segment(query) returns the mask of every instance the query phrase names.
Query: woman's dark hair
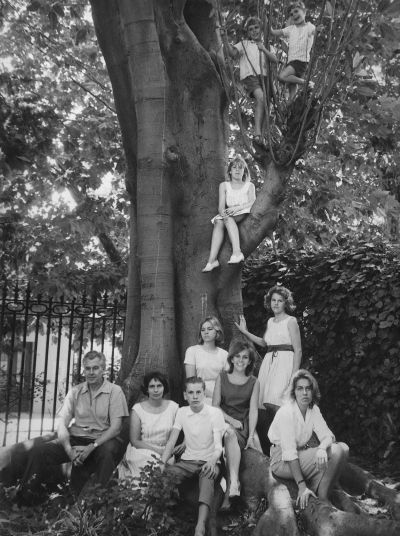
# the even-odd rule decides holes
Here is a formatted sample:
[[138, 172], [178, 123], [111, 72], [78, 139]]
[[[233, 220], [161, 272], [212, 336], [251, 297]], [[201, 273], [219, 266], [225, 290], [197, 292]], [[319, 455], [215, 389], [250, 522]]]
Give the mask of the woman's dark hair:
[[220, 322], [216, 316], [208, 316], [202, 320], [199, 325], [198, 336], [198, 344], [204, 344], [203, 338], [202, 338], [201, 334], [201, 330], [203, 326], [206, 322], [209, 322], [217, 332], [215, 342], [216, 345], [220, 345], [223, 344], [224, 340], [224, 333]]
[[251, 180], [250, 173], [247, 163], [243, 157], [239, 154], [236, 154], [230, 161], [227, 168], [227, 174], [229, 178], [230, 181], [231, 179], [231, 171], [233, 166], [235, 162], [241, 162], [243, 165], [244, 171], [242, 179], [242, 182], [248, 182]]
[[271, 310], [271, 300], [273, 294], [278, 294], [284, 299], [285, 311], [287, 313], [292, 313], [296, 307], [294, 303], [292, 292], [288, 289], [286, 287], [275, 285], [268, 291], [264, 298], [264, 306], [267, 310]]
[[164, 389], [163, 396], [165, 396], [169, 391], [169, 384], [166, 376], [162, 373], [158, 371], [154, 371], [148, 373], [144, 376], [143, 381], [141, 388], [142, 393], [148, 396], [148, 388], [149, 384], [153, 379], [158, 381], [163, 385]]
[[295, 400], [295, 391], [299, 380], [304, 379], [308, 380], [310, 382], [312, 391], [312, 402], [310, 403], [310, 407], [313, 407], [314, 404], [318, 404], [321, 397], [319, 387], [317, 381], [313, 375], [308, 371], [304, 369], [299, 369], [292, 377], [289, 385], [287, 391], [289, 397], [293, 400]]
[[228, 373], [232, 373], [234, 368], [233, 361], [233, 357], [239, 353], [244, 350], [248, 350], [249, 358], [249, 363], [246, 368], [245, 371], [246, 376], [249, 376], [253, 370], [255, 364], [256, 358], [256, 352], [254, 346], [251, 342], [240, 339], [233, 339], [229, 347], [227, 360], [229, 365]]

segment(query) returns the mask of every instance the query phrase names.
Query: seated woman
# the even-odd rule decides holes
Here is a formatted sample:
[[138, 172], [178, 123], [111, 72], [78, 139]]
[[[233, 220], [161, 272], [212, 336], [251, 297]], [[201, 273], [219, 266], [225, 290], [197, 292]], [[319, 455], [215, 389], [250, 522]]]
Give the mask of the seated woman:
[[[300, 369], [293, 375], [288, 390], [290, 400], [279, 408], [267, 434], [272, 444], [270, 452], [272, 473], [278, 477], [295, 480], [298, 486], [298, 493], [297, 502], [302, 509], [306, 507], [310, 496], [317, 496], [323, 501], [329, 503], [329, 494], [343, 467], [348, 457], [348, 446], [343, 443], [335, 443], [333, 434], [327, 425], [317, 405], [320, 399], [320, 393], [317, 382], [313, 375], [306, 370]], [[314, 432], [320, 444], [315, 447], [309, 443]]]
[[149, 398], [133, 406], [130, 419], [130, 441], [124, 458], [119, 466], [119, 477], [123, 479], [131, 477], [138, 478], [144, 467], [156, 458], [160, 458], [170, 435], [179, 405], [172, 401], [163, 399], [170, 390], [166, 376], [160, 372], [155, 371], [145, 374], [141, 391]]
[[223, 243], [226, 229], [232, 246], [232, 254], [228, 262], [230, 264], [236, 264], [244, 261], [244, 256], [241, 250], [238, 223], [242, 222], [248, 215], [256, 198], [255, 188], [254, 184], [250, 182], [250, 173], [246, 161], [240, 155], [236, 155], [231, 161], [228, 166], [227, 175], [228, 180], [220, 183], [219, 190], [218, 213], [211, 221], [213, 225], [211, 244], [208, 261], [202, 272], [209, 272], [217, 268], [220, 264], [217, 258], [220, 249]]
[[227, 426], [224, 436], [224, 440], [227, 468], [227, 485], [224, 500], [220, 510], [227, 510], [230, 506], [230, 499], [240, 495], [239, 470], [242, 449], [251, 447], [261, 449], [258, 442], [254, 437], [258, 413], [259, 381], [251, 374], [255, 361], [255, 350], [251, 343], [241, 340], [233, 340], [229, 348], [228, 357], [229, 370], [221, 372], [216, 382], [213, 397], [213, 406], [220, 407], [223, 413]]
[[228, 352], [219, 346], [224, 343], [224, 335], [222, 327], [216, 316], [209, 316], [200, 322], [198, 334], [198, 344], [187, 348], [184, 361], [186, 378], [194, 376], [201, 377], [205, 382], [205, 400], [207, 404], [211, 405], [215, 382], [220, 372], [226, 368]]

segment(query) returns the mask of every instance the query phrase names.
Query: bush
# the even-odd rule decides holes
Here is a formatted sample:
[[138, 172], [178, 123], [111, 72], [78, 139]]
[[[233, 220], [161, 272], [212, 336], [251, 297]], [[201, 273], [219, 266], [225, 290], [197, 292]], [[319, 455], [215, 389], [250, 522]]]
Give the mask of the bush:
[[303, 353], [303, 365], [311, 369], [319, 379], [322, 395], [321, 407], [337, 437], [345, 441], [360, 454], [383, 455], [389, 445], [398, 440], [400, 425], [400, 339], [399, 334], [400, 312], [400, 258], [397, 250], [385, 243], [351, 243], [345, 248], [323, 250], [315, 254], [294, 251], [262, 261], [250, 261], [245, 268], [243, 293], [245, 313], [250, 330], [262, 335], [268, 317], [262, 305], [264, 292], [278, 282], [292, 289], [297, 306], [296, 313], [302, 331]]

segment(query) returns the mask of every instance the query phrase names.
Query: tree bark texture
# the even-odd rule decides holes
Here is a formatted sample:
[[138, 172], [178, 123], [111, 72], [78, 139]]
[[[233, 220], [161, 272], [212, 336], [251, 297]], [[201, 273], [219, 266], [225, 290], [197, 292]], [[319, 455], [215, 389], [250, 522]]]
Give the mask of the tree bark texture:
[[[242, 311], [240, 266], [226, 264], [231, 252], [230, 244], [225, 243], [220, 254], [221, 268], [207, 274], [200, 272], [208, 258], [212, 229], [210, 220], [218, 211], [218, 187], [225, 177], [227, 129], [227, 101], [219, 71], [214, 62], [220, 45], [215, 34], [216, 16], [207, 0], [178, 0], [167, 2], [160, 0], [92, 0], [92, 10], [97, 36], [110, 75], [127, 163], [127, 186], [131, 202], [131, 235], [128, 286], [128, 305], [126, 331], [120, 379], [124, 383], [130, 402], [137, 398], [141, 379], [145, 372], [156, 369], [166, 372], [170, 378], [172, 395], [179, 398], [182, 383], [184, 351], [195, 342], [199, 321], [208, 314], [216, 314], [222, 318], [228, 342], [232, 334], [233, 319]], [[247, 257], [274, 227], [290, 169], [280, 169], [266, 157], [261, 163], [265, 170], [265, 181], [250, 215], [240, 226], [241, 249]]]

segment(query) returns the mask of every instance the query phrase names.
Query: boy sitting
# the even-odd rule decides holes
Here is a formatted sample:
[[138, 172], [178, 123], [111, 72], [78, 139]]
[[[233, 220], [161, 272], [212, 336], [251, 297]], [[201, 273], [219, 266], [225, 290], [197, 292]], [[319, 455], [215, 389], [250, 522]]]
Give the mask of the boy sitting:
[[[162, 467], [169, 473], [175, 474], [179, 483], [194, 476], [199, 475], [199, 504], [198, 517], [194, 536], [204, 536], [206, 531], [206, 524], [214, 494], [214, 484], [219, 472], [218, 464], [222, 451], [222, 435], [225, 429], [224, 417], [220, 409], [205, 404], [205, 384], [202, 378], [194, 376], [186, 379], [185, 384], [184, 398], [188, 402], [189, 406], [179, 408], [172, 431], [161, 458]], [[180, 460], [175, 464], [166, 468], [165, 464], [171, 456], [181, 430], [184, 432], [186, 448]]]

